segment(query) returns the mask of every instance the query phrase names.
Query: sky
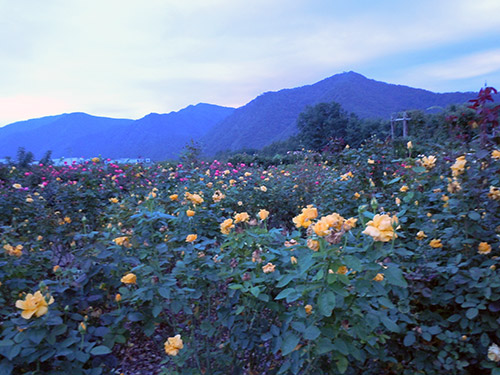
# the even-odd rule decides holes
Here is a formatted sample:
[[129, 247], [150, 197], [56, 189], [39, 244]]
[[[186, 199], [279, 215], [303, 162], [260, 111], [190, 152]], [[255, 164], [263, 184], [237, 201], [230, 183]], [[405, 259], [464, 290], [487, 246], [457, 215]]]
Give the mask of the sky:
[[477, 91], [485, 85], [500, 88], [500, 0], [183, 0], [0, 0], [0, 126], [17, 121], [69, 112], [84, 112], [98, 116], [138, 119], [152, 112], [167, 113], [201, 102], [234, 107], [244, 105], [262, 93], [311, 84], [338, 73], [353, 71], [375, 80], [421, 88], [437, 92]]

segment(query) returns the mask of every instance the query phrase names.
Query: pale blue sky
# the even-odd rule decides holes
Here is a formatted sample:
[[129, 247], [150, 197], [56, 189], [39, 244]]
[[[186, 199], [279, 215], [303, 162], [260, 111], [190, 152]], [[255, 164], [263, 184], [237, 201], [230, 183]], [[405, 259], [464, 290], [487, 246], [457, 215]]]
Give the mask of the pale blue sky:
[[201, 102], [240, 107], [264, 92], [311, 84], [334, 74], [352, 70], [373, 79], [437, 91], [477, 91], [485, 84], [500, 88], [500, 0], [366, 0], [45, 0], [0, 1], [0, 126], [15, 121], [67, 112], [81, 111], [100, 116], [139, 118], [151, 112], [165, 113]]

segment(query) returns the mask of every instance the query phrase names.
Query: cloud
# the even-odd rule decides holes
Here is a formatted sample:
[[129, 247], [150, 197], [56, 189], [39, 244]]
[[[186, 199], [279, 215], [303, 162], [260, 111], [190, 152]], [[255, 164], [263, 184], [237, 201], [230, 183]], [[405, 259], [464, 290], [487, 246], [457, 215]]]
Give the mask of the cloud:
[[[471, 53], [470, 47], [475, 41], [500, 34], [500, 2], [495, 0], [457, 0], [398, 2], [392, 0], [368, 1], [320, 0], [255, 0], [250, 2], [235, 0], [149, 0], [145, 2], [118, 0], [74, 2], [59, 0], [48, 2], [28, 0], [22, 2], [2, 3], [0, 7], [5, 21], [0, 24], [0, 97], [8, 99], [17, 114], [12, 110], [0, 114], [0, 124], [13, 120], [34, 116], [33, 98], [42, 98], [48, 115], [62, 111], [84, 111], [96, 114], [138, 118], [151, 111], [166, 112], [202, 101], [223, 105], [240, 106], [263, 92], [312, 83], [341, 71], [351, 70], [368, 71], [376, 64], [385, 68], [380, 77], [392, 82], [404, 77], [401, 72], [424, 70], [441, 82], [450, 82], [451, 72], [444, 69], [446, 61], [440, 62], [432, 51], [453, 44], [462, 48], [461, 54]], [[419, 55], [419, 62], [397, 67], [396, 58], [410, 54]], [[415, 74], [410, 81], [397, 82], [421, 86]], [[491, 65], [483, 64], [472, 68], [487, 72]], [[12, 105], [14, 100], [27, 100], [26, 104]], [[465, 71], [472, 61], [462, 61]]]

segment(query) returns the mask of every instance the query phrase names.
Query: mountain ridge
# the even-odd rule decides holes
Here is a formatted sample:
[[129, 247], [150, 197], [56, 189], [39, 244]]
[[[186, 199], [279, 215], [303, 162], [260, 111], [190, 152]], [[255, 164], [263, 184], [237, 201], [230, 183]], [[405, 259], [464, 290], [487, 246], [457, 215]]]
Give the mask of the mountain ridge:
[[205, 154], [212, 155], [219, 151], [249, 148], [259, 149], [276, 141], [283, 140], [297, 133], [296, 122], [299, 114], [308, 107], [324, 102], [337, 102], [348, 112], [354, 113], [361, 118], [382, 118], [389, 119], [391, 114], [404, 110], [417, 109], [425, 110], [433, 106], [444, 107], [450, 104], [461, 104], [476, 96], [474, 92], [435, 93], [422, 89], [376, 81], [352, 71], [332, 75], [315, 83], [297, 87], [265, 92], [239, 108], [224, 107], [212, 104], [200, 103], [167, 113], [150, 113], [138, 119], [122, 119], [94, 116], [81, 112], [75, 112], [16, 122], [0, 128], [0, 156], [15, 156], [19, 146], [31, 151], [39, 158], [48, 150], [53, 150], [53, 157], [90, 157], [98, 155], [114, 158], [126, 157], [133, 158], [140, 156], [161, 160], [175, 158], [190, 139], [201, 143]]

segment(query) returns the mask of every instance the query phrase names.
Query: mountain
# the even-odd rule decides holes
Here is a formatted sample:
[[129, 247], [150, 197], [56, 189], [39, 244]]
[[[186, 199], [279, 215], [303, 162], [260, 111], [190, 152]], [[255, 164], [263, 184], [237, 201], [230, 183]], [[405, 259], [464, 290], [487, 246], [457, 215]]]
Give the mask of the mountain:
[[325, 102], [337, 102], [348, 112], [352, 112], [362, 118], [380, 118], [389, 119], [393, 113], [405, 110], [416, 109], [426, 109], [433, 106], [439, 106], [444, 107], [450, 104], [463, 103], [476, 96], [476, 93], [445, 93], [441, 94], [405, 86], [390, 84], [369, 79], [355, 72], [347, 72], [332, 76], [314, 84], [296, 88], [264, 93], [244, 106], [237, 109], [202, 138], [203, 148], [213, 154], [218, 151], [251, 148], [259, 149], [276, 141], [285, 139], [297, 132], [296, 123], [298, 116], [306, 107]]
[[0, 128], [0, 144], [1, 156], [8, 156], [15, 157], [18, 148], [22, 147], [34, 153], [36, 159], [40, 159], [47, 150], [52, 150], [53, 158], [66, 157], [91, 157], [99, 155], [112, 158], [121, 158], [125, 157], [134, 158], [141, 156], [148, 157], [158, 161], [177, 157], [182, 148], [192, 139], [196, 141], [218, 123], [232, 113], [235, 109], [208, 104], [201, 103], [197, 105], [191, 105], [177, 112], [171, 112], [167, 114], [160, 114], [152, 113], [138, 120], [98, 117], [83, 113], [70, 113], [18, 122]]

